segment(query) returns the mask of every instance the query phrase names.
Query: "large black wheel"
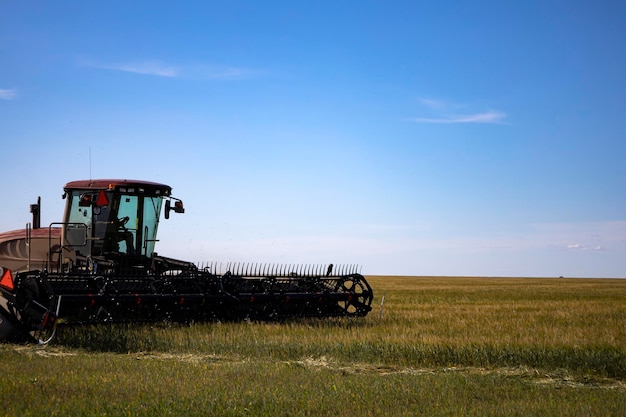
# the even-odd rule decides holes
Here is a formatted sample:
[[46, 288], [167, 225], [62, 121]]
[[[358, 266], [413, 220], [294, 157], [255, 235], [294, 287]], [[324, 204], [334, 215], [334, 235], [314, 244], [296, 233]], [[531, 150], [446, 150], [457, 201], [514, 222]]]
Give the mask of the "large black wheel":
[[341, 277], [336, 287], [337, 292], [347, 293], [351, 294], [348, 300], [338, 302], [339, 307], [343, 310], [346, 316], [365, 316], [371, 309], [371, 303], [373, 299], [373, 293], [371, 288], [363, 276], [359, 274], [354, 274]]

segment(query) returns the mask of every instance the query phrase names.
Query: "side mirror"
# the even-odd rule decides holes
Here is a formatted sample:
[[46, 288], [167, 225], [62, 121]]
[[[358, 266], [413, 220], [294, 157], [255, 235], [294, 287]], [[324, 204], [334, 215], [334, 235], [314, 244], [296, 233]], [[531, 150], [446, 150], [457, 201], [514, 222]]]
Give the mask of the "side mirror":
[[165, 203], [165, 214], [164, 212], [165, 219], [169, 219], [169, 214], [171, 210], [172, 210], [177, 213], [183, 213], [185, 212], [184, 208], [183, 203], [180, 199], [175, 199], [173, 207], [172, 207], [170, 198]]

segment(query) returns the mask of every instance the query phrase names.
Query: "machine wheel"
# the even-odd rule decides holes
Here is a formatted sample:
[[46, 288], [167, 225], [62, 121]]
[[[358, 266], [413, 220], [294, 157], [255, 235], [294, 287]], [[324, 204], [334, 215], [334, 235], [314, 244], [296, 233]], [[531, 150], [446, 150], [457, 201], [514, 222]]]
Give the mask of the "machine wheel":
[[11, 313], [0, 306], [0, 341], [3, 341], [15, 343], [37, 343], [37, 339], [26, 329], [24, 329], [18, 319]]
[[351, 293], [351, 298], [346, 301], [339, 301], [338, 304], [340, 308], [344, 310], [346, 316], [365, 316], [371, 309], [371, 304], [373, 296], [371, 288], [360, 274], [353, 274], [341, 278], [337, 284], [336, 291], [346, 293]]

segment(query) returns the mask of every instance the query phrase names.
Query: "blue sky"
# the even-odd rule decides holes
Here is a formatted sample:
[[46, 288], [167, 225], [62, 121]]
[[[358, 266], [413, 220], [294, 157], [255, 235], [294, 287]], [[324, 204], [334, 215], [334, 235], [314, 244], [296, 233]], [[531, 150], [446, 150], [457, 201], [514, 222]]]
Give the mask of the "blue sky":
[[186, 213], [161, 222], [158, 253], [193, 261], [227, 261], [359, 264], [364, 274], [429, 275], [626, 277], [626, 76], [626, 3], [611, 1], [448, 2], [406, 1], [225, 2], [195, 1], [22, 2], [9, 0], [0, 3], [0, 173], [4, 189], [0, 230], [18, 229], [30, 220], [29, 205], [42, 196], [42, 224], [60, 220], [63, 212], [62, 187], [67, 181], [89, 178], [133, 178], [168, 183], [185, 203]]

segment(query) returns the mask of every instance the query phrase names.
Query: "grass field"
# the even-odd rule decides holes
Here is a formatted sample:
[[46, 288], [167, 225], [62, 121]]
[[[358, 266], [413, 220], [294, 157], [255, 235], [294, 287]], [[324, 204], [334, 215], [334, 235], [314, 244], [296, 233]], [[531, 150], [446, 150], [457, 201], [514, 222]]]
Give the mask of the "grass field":
[[[374, 309], [366, 319], [336, 319], [275, 322], [206, 323], [189, 325], [115, 326], [60, 328], [57, 339], [46, 347], [0, 345], [0, 415], [230, 415], [299, 416], [484, 415], [511, 416], [553, 415], [576, 416], [626, 416], [626, 280], [590, 279], [539, 279], [428, 277], [368, 277], [376, 296]], [[380, 305], [383, 294], [386, 300], [381, 311]]]

